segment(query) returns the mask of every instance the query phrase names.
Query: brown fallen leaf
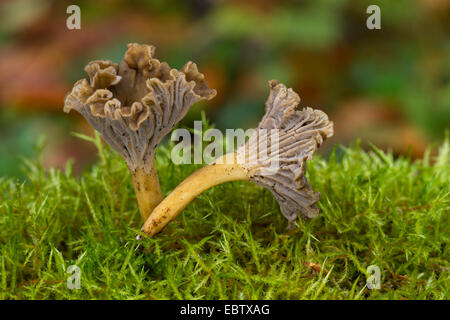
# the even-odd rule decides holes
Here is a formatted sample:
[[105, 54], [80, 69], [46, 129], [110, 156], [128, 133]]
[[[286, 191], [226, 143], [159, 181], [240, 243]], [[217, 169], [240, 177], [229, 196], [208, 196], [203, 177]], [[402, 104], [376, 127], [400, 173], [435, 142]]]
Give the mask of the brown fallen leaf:
[[313, 271], [317, 273], [320, 273], [323, 269], [323, 275], [327, 275], [328, 274], [328, 270], [326, 268], [322, 268], [322, 266], [321, 265], [314, 262], [305, 262], [305, 265]]

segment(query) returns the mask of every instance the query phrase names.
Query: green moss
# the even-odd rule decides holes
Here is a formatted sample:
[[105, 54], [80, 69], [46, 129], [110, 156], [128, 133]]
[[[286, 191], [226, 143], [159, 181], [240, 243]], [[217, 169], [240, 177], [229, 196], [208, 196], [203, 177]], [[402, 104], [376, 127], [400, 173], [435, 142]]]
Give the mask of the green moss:
[[[249, 182], [234, 182], [217, 186], [205, 192], [192, 203], [158, 236], [138, 242], [135, 238], [141, 224], [130, 176], [124, 162], [114, 153], [102, 147], [98, 137], [92, 141], [99, 147], [100, 162], [78, 177], [74, 177], [70, 162], [64, 171], [55, 170], [43, 171], [38, 161], [26, 161], [28, 182], [0, 179], [0, 298], [5, 299], [321, 299], [449, 299], [449, 270], [450, 146], [448, 138], [434, 160], [427, 156], [419, 161], [393, 157], [375, 148], [368, 153], [358, 147], [337, 149], [327, 161], [317, 156], [308, 166], [309, 178], [314, 189], [321, 192], [320, 217], [309, 221], [300, 221], [298, 229], [289, 232], [285, 230], [287, 224], [270, 192]], [[166, 194], [199, 166], [189, 165], [175, 166], [169, 159], [169, 148], [160, 147], [157, 162], [163, 189]], [[66, 285], [68, 265], [78, 265], [81, 270], [81, 290], [69, 290]], [[381, 290], [366, 289], [367, 268], [372, 264], [381, 268]]]

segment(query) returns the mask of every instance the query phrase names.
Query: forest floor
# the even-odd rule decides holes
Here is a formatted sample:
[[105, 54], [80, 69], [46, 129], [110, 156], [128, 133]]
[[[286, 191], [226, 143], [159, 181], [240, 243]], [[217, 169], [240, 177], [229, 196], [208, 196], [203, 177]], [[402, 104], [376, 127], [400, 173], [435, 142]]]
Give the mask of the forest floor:
[[[449, 259], [450, 225], [450, 145], [448, 137], [440, 147], [437, 157], [431, 157], [428, 151], [420, 161], [397, 157], [373, 147], [371, 151], [363, 151], [357, 144], [351, 148], [337, 147], [327, 160], [317, 156], [308, 165], [308, 178], [314, 190], [321, 192], [319, 217], [308, 221], [298, 221], [297, 229], [286, 231], [287, 222], [280, 213], [279, 207], [270, 192], [250, 182], [235, 182], [219, 185], [203, 193], [158, 235], [151, 239], [135, 240], [142, 224], [138, 210], [129, 172], [123, 160], [103, 146], [98, 137], [92, 140], [99, 149], [99, 161], [76, 178], [69, 162], [64, 170], [43, 170], [39, 160], [24, 159], [28, 181], [0, 178], [0, 299], [448, 299], [450, 290]], [[159, 147], [157, 163], [162, 189], [166, 195], [199, 166], [193, 165], [175, 165], [171, 162], [169, 148]], [[80, 289], [68, 289], [67, 280], [73, 275], [67, 271], [72, 264], [79, 267]], [[379, 271], [380, 288], [371, 290], [367, 287], [368, 267]]]

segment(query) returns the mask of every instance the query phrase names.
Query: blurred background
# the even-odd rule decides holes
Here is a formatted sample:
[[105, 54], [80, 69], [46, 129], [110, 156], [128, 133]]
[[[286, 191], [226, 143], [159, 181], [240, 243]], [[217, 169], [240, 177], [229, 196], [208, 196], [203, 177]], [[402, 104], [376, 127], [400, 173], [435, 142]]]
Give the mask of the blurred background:
[[[410, 155], [414, 158], [421, 157], [427, 146], [443, 140], [445, 130], [450, 127], [450, 0], [208, 0], [117, 0], [95, 1], [31, 0], [0, 0], [0, 176], [21, 176], [19, 157], [34, 156], [39, 135], [48, 136], [42, 157], [46, 167], [61, 166], [69, 159], [76, 159], [75, 168], [78, 172], [96, 159], [96, 152], [90, 144], [71, 135], [73, 131], [92, 135], [93, 131], [76, 111], [68, 115], [62, 112], [64, 97], [76, 80], [87, 76], [82, 69], [92, 59], [107, 59], [119, 63], [129, 42], [153, 44], [157, 47], [156, 58], [168, 62], [172, 67], [179, 68], [188, 60], [194, 61], [205, 75], [210, 86], [218, 91], [217, 97], [206, 103], [195, 105], [183, 121], [184, 127], [201, 118], [201, 110], [219, 129], [255, 127], [264, 112], [264, 103], [269, 92], [267, 80], [275, 79], [294, 89], [302, 98], [301, 105], [319, 108], [327, 112], [335, 123], [335, 137], [325, 145], [325, 152], [335, 143], [349, 144], [359, 138], [386, 150], [391, 149], [397, 155]], [[67, 30], [66, 25], [66, 9], [71, 3], [81, 7], [81, 30]], [[375, 4], [381, 8], [381, 30], [367, 30], [367, 6]]]

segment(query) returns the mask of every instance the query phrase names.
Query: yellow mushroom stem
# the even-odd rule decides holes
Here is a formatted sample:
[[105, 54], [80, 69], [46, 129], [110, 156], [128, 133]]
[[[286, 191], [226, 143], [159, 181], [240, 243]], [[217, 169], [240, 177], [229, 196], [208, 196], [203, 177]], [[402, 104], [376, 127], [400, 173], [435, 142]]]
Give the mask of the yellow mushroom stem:
[[149, 173], [146, 172], [142, 167], [134, 170], [130, 170], [132, 178], [140, 212], [142, 218], [145, 222], [149, 216], [155, 208], [163, 199], [159, 182], [157, 171], [155, 166], [153, 164]]
[[[189, 176], [179, 185], [156, 207], [144, 224], [141, 231], [151, 237], [158, 233], [165, 226], [179, 214], [191, 201], [201, 193], [209, 188], [222, 183], [232, 181], [249, 179], [247, 170], [238, 164], [236, 160], [236, 154], [233, 155], [229, 154], [221, 157], [209, 164], [198, 170]], [[233, 156], [233, 161], [226, 161], [229, 156]]]

